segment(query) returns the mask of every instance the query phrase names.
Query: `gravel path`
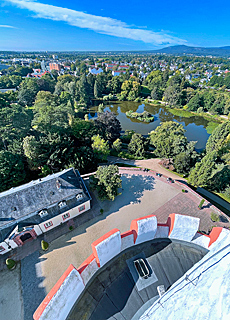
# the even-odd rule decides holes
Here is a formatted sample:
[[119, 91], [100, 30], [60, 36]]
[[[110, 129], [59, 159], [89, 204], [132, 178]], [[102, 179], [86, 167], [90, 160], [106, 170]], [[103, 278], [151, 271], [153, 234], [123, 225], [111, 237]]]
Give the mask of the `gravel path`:
[[158, 163], [162, 160], [158, 158], [157, 158], [145, 160], [129, 160], [123, 159], [116, 157], [111, 156], [107, 159], [111, 162], [115, 164], [116, 162], [119, 163], [131, 164], [132, 165], [139, 166], [141, 167], [150, 169], [160, 173], [173, 179], [182, 180], [186, 181], [187, 180], [167, 170]]

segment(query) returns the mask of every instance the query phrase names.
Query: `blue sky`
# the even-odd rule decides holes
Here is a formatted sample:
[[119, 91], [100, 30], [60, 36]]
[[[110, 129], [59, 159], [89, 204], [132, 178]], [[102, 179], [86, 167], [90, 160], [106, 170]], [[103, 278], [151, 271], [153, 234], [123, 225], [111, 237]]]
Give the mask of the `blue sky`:
[[62, 0], [0, 0], [0, 50], [77, 50], [144, 50], [153, 49], [170, 45], [182, 44], [200, 46], [230, 46], [230, 24], [228, 18], [228, 13], [230, 9], [230, 2], [226, 0], [215, 1], [211, 0], [195, 0], [191, 1], [173, 0], [158, 1], [154, 0], [122, 0], [110, 1], [100, 0], [96, 1]]

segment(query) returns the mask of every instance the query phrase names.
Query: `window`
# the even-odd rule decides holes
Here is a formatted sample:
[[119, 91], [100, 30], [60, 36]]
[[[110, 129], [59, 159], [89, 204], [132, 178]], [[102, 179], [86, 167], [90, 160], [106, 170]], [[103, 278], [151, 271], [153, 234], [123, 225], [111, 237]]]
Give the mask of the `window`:
[[41, 218], [47, 216], [48, 215], [48, 211], [45, 209], [42, 210], [38, 212], [38, 213]]
[[0, 246], [0, 252], [4, 251], [6, 249], [4, 247]]
[[76, 195], [76, 199], [79, 200], [83, 198], [83, 194], [81, 193], [80, 193]]
[[53, 226], [53, 225], [52, 221], [50, 221], [44, 224], [44, 225], [46, 229], [47, 229], [52, 226]]
[[65, 200], [62, 201], [58, 204], [59, 208], [62, 208], [66, 206], [67, 204]]
[[62, 215], [63, 220], [65, 220], [70, 217], [70, 214], [68, 213], [66, 213]]
[[80, 207], [79, 208], [79, 212], [86, 210], [85, 209], [85, 205], [84, 205]]

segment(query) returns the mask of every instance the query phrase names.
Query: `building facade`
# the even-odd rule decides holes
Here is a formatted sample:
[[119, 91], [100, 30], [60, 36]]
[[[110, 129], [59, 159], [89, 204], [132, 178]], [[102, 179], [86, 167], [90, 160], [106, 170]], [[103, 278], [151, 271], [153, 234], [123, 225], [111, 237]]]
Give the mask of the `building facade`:
[[40, 235], [49, 231], [90, 209], [90, 203], [91, 197], [78, 171], [71, 168], [48, 176], [18, 187], [11, 189], [0, 194], [0, 254], [4, 254], [13, 249], [21, 246], [26, 242], [35, 239]]

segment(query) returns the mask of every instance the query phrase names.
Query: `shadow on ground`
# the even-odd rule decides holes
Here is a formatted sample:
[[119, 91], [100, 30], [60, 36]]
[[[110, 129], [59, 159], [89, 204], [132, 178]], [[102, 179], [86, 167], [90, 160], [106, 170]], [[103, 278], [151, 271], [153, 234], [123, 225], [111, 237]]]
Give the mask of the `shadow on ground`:
[[40, 262], [44, 260], [39, 258], [39, 251], [37, 251], [32, 254], [24, 258], [21, 262], [21, 284], [23, 301], [24, 315], [24, 320], [29, 320], [33, 319], [33, 314], [42, 301], [46, 295], [46, 291], [43, 286], [43, 282], [44, 278], [41, 271]]

